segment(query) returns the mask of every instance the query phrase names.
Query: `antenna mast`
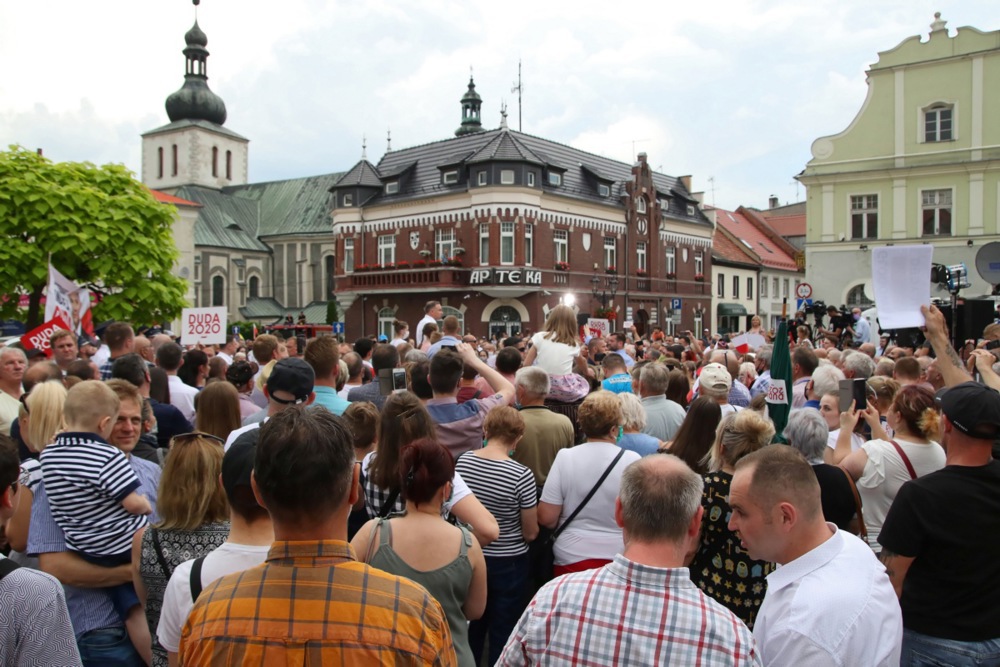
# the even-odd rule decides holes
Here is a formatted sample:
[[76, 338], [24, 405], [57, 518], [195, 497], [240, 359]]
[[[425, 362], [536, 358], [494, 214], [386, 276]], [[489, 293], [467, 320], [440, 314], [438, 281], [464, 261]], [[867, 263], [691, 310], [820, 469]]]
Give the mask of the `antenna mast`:
[[518, 76], [516, 85], [512, 87], [511, 91], [512, 93], [516, 92], [518, 96], [518, 132], [522, 131], [522, 94], [523, 88], [521, 76], [521, 61], [519, 58], [518, 67]]

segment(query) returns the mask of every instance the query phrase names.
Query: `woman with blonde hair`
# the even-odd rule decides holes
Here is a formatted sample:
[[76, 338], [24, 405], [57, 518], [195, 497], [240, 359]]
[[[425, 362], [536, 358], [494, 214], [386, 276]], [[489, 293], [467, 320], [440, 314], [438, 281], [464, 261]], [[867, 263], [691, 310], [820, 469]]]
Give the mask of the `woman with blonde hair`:
[[195, 432], [176, 436], [172, 439], [158, 488], [157, 509], [160, 519], [158, 524], [140, 529], [133, 539], [132, 566], [135, 589], [143, 605], [153, 641], [153, 667], [168, 667], [167, 653], [155, 637], [166, 586], [174, 569], [182, 562], [206, 555], [226, 541], [229, 531], [229, 508], [227, 499], [219, 480], [221, 472], [224, 441], [213, 435]]
[[[526, 367], [536, 364], [549, 374], [551, 386], [549, 398], [555, 401], [572, 403], [583, 399], [590, 390], [590, 382], [586, 379], [587, 369], [586, 359], [581, 355], [580, 340], [575, 312], [568, 305], [560, 304], [551, 311], [542, 330], [531, 337], [531, 346], [526, 353], [522, 365]], [[580, 372], [574, 372], [574, 368]]]
[[555, 575], [598, 568], [610, 562], [623, 548], [622, 531], [614, 519], [614, 510], [622, 473], [629, 464], [641, 458], [637, 453], [623, 449], [617, 444], [624, 431], [624, 417], [621, 404], [616, 394], [605, 390], [599, 390], [588, 395], [579, 407], [578, 420], [586, 439], [584, 443], [558, 452], [547, 477], [538, 506], [538, 523], [555, 531], [553, 549]]
[[751, 559], [741, 545], [740, 538], [727, 527], [732, 510], [727, 500], [736, 462], [744, 457], [768, 445], [776, 432], [771, 421], [752, 410], [744, 410], [723, 418], [719, 425], [714, 443], [709, 455], [709, 473], [704, 476], [702, 542], [689, 567], [691, 580], [708, 595], [731, 610], [751, 628], [764, 597], [766, 589], [766, 576], [775, 569], [775, 564]]
[[[64, 429], [63, 412], [67, 391], [60, 381], [48, 381], [34, 386], [30, 394], [22, 395], [18, 419], [22, 439], [30, 451], [37, 454], [54, 441], [55, 435]], [[41, 467], [37, 458], [25, 458], [21, 463], [22, 476], [23, 480], [18, 505], [6, 528], [6, 536], [12, 550], [10, 558], [20, 565], [37, 566], [37, 559], [26, 556], [31, 510], [35, 490], [42, 479]]]
[[853, 410], [842, 413], [842, 428], [852, 429], [862, 417], [871, 425], [873, 438], [843, 459], [840, 465], [855, 479], [862, 503], [869, 544], [877, 554], [882, 550], [877, 540], [886, 515], [900, 487], [906, 482], [943, 468], [945, 464], [946, 454], [938, 442], [941, 423], [934, 393], [922, 385], [906, 385], [897, 392], [885, 416], [894, 436], [888, 437], [879, 426], [879, 415], [872, 403], [864, 410]]
[[225, 441], [232, 431], [241, 427], [241, 412], [239, 391], [230, 382], [213, 382], [204, 388], [195, 398], [196, 415], [195, 426], [197, 431], [215, 436]]

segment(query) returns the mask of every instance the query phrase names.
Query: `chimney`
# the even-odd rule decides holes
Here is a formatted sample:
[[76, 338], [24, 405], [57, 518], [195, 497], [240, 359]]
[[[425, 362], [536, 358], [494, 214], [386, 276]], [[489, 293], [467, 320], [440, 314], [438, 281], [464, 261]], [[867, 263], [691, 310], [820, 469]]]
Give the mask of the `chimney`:
[[691, 177], [692, 176], [688, 175], [678, 177], [678, 179], [681, 183], [687, 192], [691, 193]]
[[769, 198], [769, 208], [772, 209], [776, 208], [780, 205], [779, 202], [779, 198], [775, 195], [771, 195]]

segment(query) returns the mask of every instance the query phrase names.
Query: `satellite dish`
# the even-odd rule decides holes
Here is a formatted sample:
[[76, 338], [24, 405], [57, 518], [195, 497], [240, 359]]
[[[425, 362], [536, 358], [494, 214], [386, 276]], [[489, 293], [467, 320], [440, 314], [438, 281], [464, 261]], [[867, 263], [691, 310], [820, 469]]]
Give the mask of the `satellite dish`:
[[996, 285], [1000, 284], [1000, 242], [990, 242], [979, 249], [976, 255], [975, 263], [977, 271], [983, 280], [992, 285]]

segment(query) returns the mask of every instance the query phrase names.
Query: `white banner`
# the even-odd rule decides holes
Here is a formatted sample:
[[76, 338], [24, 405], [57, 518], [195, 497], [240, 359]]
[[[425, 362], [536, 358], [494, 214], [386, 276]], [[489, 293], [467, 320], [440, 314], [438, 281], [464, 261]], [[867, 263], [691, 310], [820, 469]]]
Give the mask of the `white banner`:
[[79, 336], [83, 323], [90, 320], [88, 316], [91, 303], [90, 292], [64, 276], [50, 264], [49, 269], [49, 282], [47, 288], [44, 320], [48, 322], [59, 316], [65, 323], [70, 324], [71, 330]]
[[181, 345], [208, 344], [225, 344], [227, 333], [227, 313], [225, 307], [208, 307], [206, 308], [186, 308], [182, 310], [181, 333]]
[[610, 334], [610, 324], [608, 319], [596, 318], [589, 318], [587, 322], [587, 334], [592, 337], [605, 338]]

